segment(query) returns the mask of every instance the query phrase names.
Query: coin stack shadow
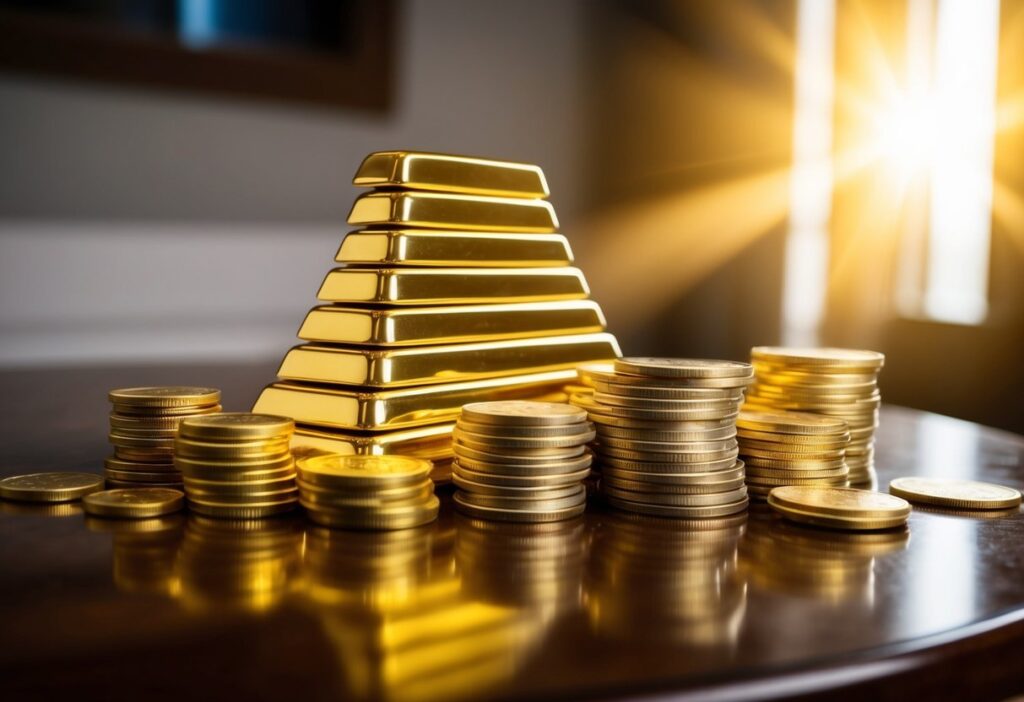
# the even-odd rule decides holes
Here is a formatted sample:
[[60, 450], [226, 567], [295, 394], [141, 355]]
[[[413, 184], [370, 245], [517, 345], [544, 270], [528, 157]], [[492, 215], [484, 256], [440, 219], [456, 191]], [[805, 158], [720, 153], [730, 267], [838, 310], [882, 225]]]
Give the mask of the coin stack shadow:
[[626, 358], [612, 364], [585, 364], [579, 367], [581, 381], [593, 388], [593, 394], [575, 394], [570, 401], [586, 410], [597, 431], [596, 460], [601, 477], [600, 488], [608, 503], [615, 508], [655, 516], [685, 518], [719, 517], [742, 511], [748, 506], [743, 462], [738, 460], [735, 419], [751, 376], [749, 365], [725, 361]]
[[367, 156], [354, 178], [354, 185], [374, 188], [356, 199], [347, 222], [361, 228], [346, 235], [335, 259], [342, 265], [328, 273], [317, 295], [325, 304], [310, 310], [298, 334], [304, 343], [289, 350], [278, 371], [279, 381], [264, 389], [253, 410], [295, 417], [298, 426], [293, 445], [304, 450], [346, 454], [402, 454], [433, 460], [435, 481], [447, 479], [452, 456], [451, 433], [461, 405], [474, 401], [515, 398], [565, 400], [563, 385], [575, 377], [574, 366], [582, 361], [615, 359], [620, 351], [596, 302], [588, 300], [589, 289], [581, 271], [570, 266], [573, 259], [567, 240], [560, 233], [541, 168], [532, 165], [426, 153], [380, 152]]
[[755, 373], [755, 381], [746, 395], [748, 406], [753, 409], [786, 410], [819, 414], [846, 420], [851, 437], [845, 452], [845, 463], [849, 470], [849, 483], [855, 486], [867, 486], [874, 482], [874, 433], [878, 425], [881, 400], [878, 384], [878, 375], [884, 363], [884, 355], [874, 351], [830, 348], [810, 349], [794, 349], [778, 347], [754, 347], [751, 352]]
[[587, 494], [583, 481], [589, 474], [592, 457], [586, 445], [596, 435], [585, 413], [569, 405], [558, 403], [512, 401], [472, 403], [465, 406], [455, 429], [453, 476], [457, 489], [453, 497], [456, 509], [469, 517], [518, 522], [548, 522], [572, 518], [585, 512]]
[[175, 446], [175, 462], [184, 477], [184, 484], [189, 510], [206, 516], [229, 519], [257, 519], [287, 512], [298, 506], [298, 491], [295, 480], [295, 462], [288, 445], [294, 428], [292, 420], [282, 417], [241, 413], [225, 413], [187, 419], [181, 423]]
[[848, 483], [848, 469], [844, 462], [845, 452], [851, 438], [846, 423], [841, 419], [804, 413], [780, 411], [764, 412], [743, 409], [737, 419], [737, 428], [740, 458], [744, 461], [748, 493], [755, 498], [766, 498], [773, 488], [788, 485], [816, 485], [845, 487]]
[[110, 430], [109, 439], [114, 448], [114, 455], [106, 458], [104, 474], [108, 488], [155, 487], [182, 488], [182, 475], [174, 463], [174, 442], [180, 422], [189, 416], [204, 415], [221, 411], [219, 390], [207, 388], [175, 387], [144, 387], [113, 390], [107, 395], [113, 406], [110, 416]]
[[323, 526], [353, 529], [374, 530], [410, 529], [433, 521], [438, 517], [439, 505], [430, 476], [432, 465], [427, 460], [404, 456], [347, 456], [329, 454], [302, 457], [297, 461], [298, 483], [301, 502], [311, 520]]

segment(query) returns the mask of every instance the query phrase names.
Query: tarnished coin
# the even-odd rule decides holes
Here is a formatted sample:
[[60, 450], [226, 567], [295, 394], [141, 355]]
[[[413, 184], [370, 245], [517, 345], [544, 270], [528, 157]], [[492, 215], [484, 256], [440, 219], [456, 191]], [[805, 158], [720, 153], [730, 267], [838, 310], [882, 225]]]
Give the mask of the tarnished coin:
[[178, 490], [159, 488], [139, 488], [107, 490], [93, 493], [83, 498], [83, 506], [86, 513], [97, 516], [138, 519], [155, 517], [180, 511], [184, 505], [184, 493]]
[[102, 490], [105, 482], [101, 476], [89, 473], [71, 472], [54, 472], [52, 473], [39, 473], [10, 477], [0, 480], [0, 498], [11, 500], [30, 502], [65, 502], [79, 499], [89, 494]]
[[827, 434], [841, 435], [847, 433], [847, 425], [843, 420], [814, 414], [791, 412], [773, 412], [746, 410], [742, 410], [736, 420], [736, 428], [786, 434], [820, 435]]
[[778, 488], [771, 493], [771, 501], [774, 506], [839, 517], [862, 518], [883, 518], [908, 517], [911, 510], [910, 505], [902, 498], [883, 493], [847, 488], [787, 486]]
[[419, 482], [429, 477], [432, 466], [429, 460], [399, 455], [353, 455], [325, 454], [300, 458], [297, 463], [298, 474], [306, 482], [327, 487], [373, 487], [382, 488], [395, 487]]
[[650, 376], [665, 378], [746, 378], [752, 375], [753, 369], [749, 363], [723, 360], [646, 357], [626, 357], [615, 360], [614, 365], [615, 372], [629, 375]]
[[140, 387], [116, 389], [109, 392], [108, 398], [111, 403], [138, 407], [171, 408], [189, 406], [218, 404], [222, 395], [219, 390], [212, 388], [181, 386], [166, 386], [164, 387]]
[[1013, 488], [994, 484], [974, 481], [944, 478], [912, 477], [900, 477], [891, 481], [889, 487], [890, 493], [910, 501], [936, 506], [964, 509], [993, 510], [1005, 509], [1020, 506], [1022, 498], [1021, 492]]
[[751, 357], [756, 361], [764, 361], [789, 367], [804, 367], [812, 369], [861, 370], [875, 370], [883, 367], [885, 356], [875, 351], [826, 347], [816, 348], [756, 346], [751, 351]]
[[510, 400], [506, 401], [478, 402], [462, 406], [461, 417], [471, 422], [494, 425], [536, 425], [543, 426], [581, 423], [587, 420], [586, 413], [575, 407], [562, 403]]
[[224, 440], [239, 441], [270, 438], [289, 435], [294, 431], [294, 421], [290, 418], [273, 415], [245, 413], [221, 413], [217, 414], [190, 417], [182, 421], [179, 426], [179, 436], [202, 440]]

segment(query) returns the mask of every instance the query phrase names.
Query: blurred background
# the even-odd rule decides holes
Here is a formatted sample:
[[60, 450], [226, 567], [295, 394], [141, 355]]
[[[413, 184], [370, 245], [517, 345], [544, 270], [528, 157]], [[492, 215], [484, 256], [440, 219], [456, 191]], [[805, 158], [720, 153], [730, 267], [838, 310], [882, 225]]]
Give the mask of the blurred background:
[[755, 344], [838, 345], [882, 350], [888, 356], [881, 386], [885, 400], [1024, 432], [1024, 0], [365, 0], [0, 0], [0, 369], [20, 373], [56, 367], [197, 362], [266, 364], [269, 380], [331, 265], [354, 195], [350, 180], [363, 155], [383, 148], [447, 151], [538, 163], [544, 168], [565, 233], [626, 354], [746, 358]]

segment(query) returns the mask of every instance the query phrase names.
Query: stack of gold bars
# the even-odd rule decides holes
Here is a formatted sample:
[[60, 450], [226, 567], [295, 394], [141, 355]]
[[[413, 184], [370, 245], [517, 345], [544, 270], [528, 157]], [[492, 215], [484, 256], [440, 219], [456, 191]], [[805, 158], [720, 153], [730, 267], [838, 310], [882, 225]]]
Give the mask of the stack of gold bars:
[[814, 413], [845, 420], [849, 428], [850, 441], [845, 450], [845, 463], [849, 470], [849, 482], [853, 485], [868, 485], [874, 481], [873, 455], [874, 449], [874, 432], [877, 427], [881, 400], [877, 379], [884, 362], [884, 355], [875, 351], [830, 348], [786, 348], [761, 346], [752, 348], [752, 360], [756, 374], [755, 382], [747, 394], [748, 405], [753, 409], [787, 410]]
[[220, 412], [220, 391], [212, 388], [184, 387], [138, 387], [111, 390], [108, 395], [113, 407], [110, 417], [110, 441], [114, 447], [114, 455], [105, 459], [105, 477], [109, 488], [154, 487], [182, 488], [182, 476], [174, 463], [174, 442], [180, 422], [187, 417]]
[[463, 409], [455, 431], [453, 478], [458, 488], [454, 496], [455, 506], [459, 511], [472, 517], [520, 522], [548, 522], [571, 518], [582, 514], [586, 505], [586, 489], [582, 481], [588, 476], [592, 457], [585, 445], [596, 437], [592, 426], [581, 409], [562, 403], [520, 401], [496, 401], [467, 404]]
[[766, 498], [773, 488], [786, 485], [820, 485], [845, 487], [848, 483], [848, 469], [844, 462], [846, 448], [851, 440], [845, 421], [837, 418], [796, 412], [742, 410], [737, 420], [737, 428], [740, 458], [744, 461], [748, 491], [751, 496]]
[[566, 239], [559, 234], [544, 175], [538, 166], [447, 155], [396, 151], [373, 153], [364, 160], [353, 181], [357, 186], [374, 188], [357, 198], [347, 222], [363, 228], [347, 234], [335, 259], [343, 265], [327, 274], [317, 297], [327, 303], [310, 311], [298, 334], [306, 343], [289, 350], [279, 370], [280, 381], [265, 388], [253, 410], [294, 417], [299, 426], [293, 443], [305, 450], [349, 454], [406, 454], [428, 459], [446, 466], [452, 455], [451, 433], [462, 404], [495, 399], [564, 399], [563, 385], [575, 377], [574, 367], [581, 362], [614, 359], [620, 352], [614, 337], [604, 332], [605, 322], [599, 307], [587, 299], [589, 291], [581, 270], [571, 267], [572, 255]]
[[750, 364], [728, 361], [656, 358], [622, 358], [611, 364], [585, 364], [580, 367], [581, 382], [593, 387], [593, 393], [573, 395], [572, 402], [585, 409], [597, 428], [596, 452], [601, 473], [601, 490], [612, 507], [657, 516], [696, 518], [722, 516], [742, 511], [748, 506], [743, 463], [737, 460], [736, 419], [745, 387], [753, 380]]
[[295, 480], [295, 464], [289, 445], [294, 428], [293, 420], [285, 417], [242, 413], [225, 413], [187, 419], [180, 424], [175, 445], [175, 464], [184, 476], [184, 485], [189, 507], [193, 511], [207, 516], [234, 519], [250, 519], [271, 516], [292, 510], [298, 503], [298, 493]]
[[380, 456], [327, 454], [303, 457], [298, 460], [298, 483], [302, 504], [313, 521], [325, 526], [375, 530], [406, 529], [429, 523], [438, 517], [439, 505], [430, 476], [432, 466], [428, 460], [396, 455]]

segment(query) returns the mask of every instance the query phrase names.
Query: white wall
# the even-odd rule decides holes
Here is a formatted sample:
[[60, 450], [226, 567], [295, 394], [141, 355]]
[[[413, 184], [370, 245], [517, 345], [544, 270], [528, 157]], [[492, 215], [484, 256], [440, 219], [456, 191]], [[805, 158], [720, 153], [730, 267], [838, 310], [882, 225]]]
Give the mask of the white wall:
[[569, 231], [580, 200], [573, 176], [580, 161], [582, 0], [495, 2], [475, 0], [408, 0], [401, 4], [395, 110], [385, 117], [14, 77], [0, 76], [0, 365], [281, 355], [290, 344], [346, 229], [343, 221], [356, 191], [349, 181], [362, 156], [376, 149], [410, 148], [490, 155], [540, 163], [547, 173], [558, 213]]

